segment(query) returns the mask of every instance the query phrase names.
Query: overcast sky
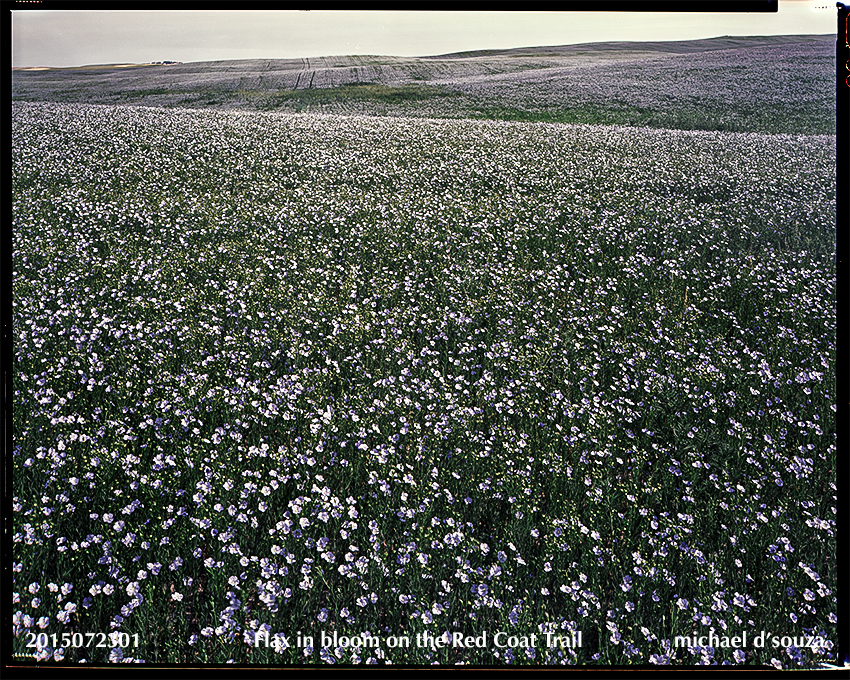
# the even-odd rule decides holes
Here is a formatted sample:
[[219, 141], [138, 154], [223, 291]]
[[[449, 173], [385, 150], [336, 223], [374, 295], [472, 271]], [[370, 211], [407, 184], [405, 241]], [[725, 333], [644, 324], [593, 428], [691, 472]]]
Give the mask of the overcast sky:
[[131, 11], [16, 11], [12, 13], [12, 66], [74, 66], [109, 63], [138, 63], [171, 60], [182, 62], [262, 58], [273, 59], [358, 54], [406, 56], [426, 56], [469, 50], [629, 40], [687, 40], [732, 35], [835, 34], [836, 3], [825, 0], [780, 0], [778, 13], [684, 13], [536, 12], [308, 11]]

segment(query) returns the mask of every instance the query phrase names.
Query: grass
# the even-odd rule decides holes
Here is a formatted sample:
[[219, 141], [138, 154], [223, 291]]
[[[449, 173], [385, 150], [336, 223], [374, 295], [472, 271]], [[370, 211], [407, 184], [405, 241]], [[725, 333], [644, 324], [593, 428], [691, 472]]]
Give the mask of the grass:
[[301, 89], [275, 93], [262, 99], [259, 108], [263, 110], [272, 110], [291, 105], [299, 107], [313, 107], [341, 103], [345, 104], [364, 102], [380, 104], [393, 104], [407, 102], [418, 102], [431, 99], [458, 96], [449, 89], [442, 87], [410, 84], [397, 86], [389, 86], [376, 83], [353, 83], [345, 85], [312, 89]]
[[620, 104], [614, 101], [596, 104], [583, 104], [568, 108], [551, 110], [532, 110], [500, 106], [473, 108], [470, 117], [478, 119], [552, 123], [603, 125], [616, 125], [665, 129], [737, 132], [761, 131], [806, 134], [830, 134], [834, 129], [832, 122], [808, 111], [789, 111], [786, 117], [779, 121], [769, 112], [745, 106], [739, 107], [732, 105], [712, 111], [702, 107], [677, 105], [665, 110]]

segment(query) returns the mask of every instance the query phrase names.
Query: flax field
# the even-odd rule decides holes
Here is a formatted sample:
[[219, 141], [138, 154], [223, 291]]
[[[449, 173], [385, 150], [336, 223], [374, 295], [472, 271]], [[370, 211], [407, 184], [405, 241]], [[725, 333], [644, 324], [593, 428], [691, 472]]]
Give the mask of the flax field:
[[[834, 660], [836, 633], [836, 252], [833, 135], [795, 135], [536, 122], [223, 110], [19, 101], [12, 104], [12, 624], [15, 657], [23, 663], [527, 665], [720, 665], [810, 668]], [[733, 638], [745, 631], [779, 636], [780, 645], [675, 645], [676, 636]], [[489, 637], [486, 646], [416, 643], [454, 634]]]

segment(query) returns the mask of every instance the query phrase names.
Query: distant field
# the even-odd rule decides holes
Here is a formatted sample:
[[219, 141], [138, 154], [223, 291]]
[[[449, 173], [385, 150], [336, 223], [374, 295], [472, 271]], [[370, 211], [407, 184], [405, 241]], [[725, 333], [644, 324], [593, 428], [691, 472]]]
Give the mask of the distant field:
[[246, 60], [119, 68], [115, 65], [13, 72], [12, 100], [122, 104], [176, 107], [451, 118], [467, 118], [623, 125], [663, 128], [802, 134], [834, 134], [834, 39], [830, 36], [772, 36], [647, 43], [611, 43], [485, 51], [416, 58], [352, 56], [285, 60]]
[[[11, 645], [22, 662], [227, 664], [721, 665], [810, 668], [837, 655], [835, 137], [422, 118], [428, 112], [456, 115], [605, 118], [614, 91], [649, 122], [683, 123], [690, 104], [708, 126], [711, 101], [725, 125], [817, 126], [826, 47], [812, 41], [640, 55], [641, 66], [623, 76], [622, 64], [540, 52], [373, 63], [331, 59], [289, 64], [217, 64], [15, 75], [16, 94], [169, 105], [157, 108], [15, 101], [12, 106], [13, 432]], [[185, 110], [190, 86], [242, 111]], [[481, 648], [417, 644], [446, 634], [489, 638]], [[417, 111], [418, 119], [317, 112]], [[713, 632], [727, 644], [676, 643]], [[778, 637], [761, 649], [751, 643], [761, 629]], [[263, 633], [287, 645], [255, 645]]]

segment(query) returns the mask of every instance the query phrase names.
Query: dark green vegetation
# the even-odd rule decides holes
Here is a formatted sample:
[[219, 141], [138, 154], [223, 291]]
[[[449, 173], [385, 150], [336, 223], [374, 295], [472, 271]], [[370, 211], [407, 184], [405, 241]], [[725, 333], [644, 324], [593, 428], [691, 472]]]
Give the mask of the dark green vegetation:
[[480, 119], [533, 122], [579, 124], [615, 125], [669, 129], [738, 132], [775, 129], [779, 126], [799, 131], [818, 125], [808, 117], [805, 111], [789, 112], [790, 117], [779, 122], [769, 111], [731, 105], [724, 112], [709, 111], [696, 107], [665, 110], [625, 105], [583, 104], [572, 108], [538, 111], [530, 111], [517, 108], [496, 106], [473, 111], [469, 117]]
[[835, 53], [831, 35], [728, 38], [656, 43], [609, 43], [483, 51], [419, 58], [360, 56], [278, 60], [249, 60], [137, 66], [94, 66], [71, 69], [18, 70], [13, 73], [12, 100], [144, 105], [155, 106], [447, 118], [481, 118], [521, 121], [623, 125], [681, 129], [802, 134], [833, 134], [835, 130], [833, 78]]
[[265, 110], [275, 110], [294, 105], [297, 110], [332, 107], [340, 103], [349, 103], [356, 102], [394, 104], [402, 102], [419, 102], [433, 98], [459, 96], [446, 87], [415, 85], [390, 86], [368, 82], [366, 83], [354, 83], [327, 88], [283, 91], [271, 95], [254, 92], [253, 96], [258, 98], [258, 108]]

